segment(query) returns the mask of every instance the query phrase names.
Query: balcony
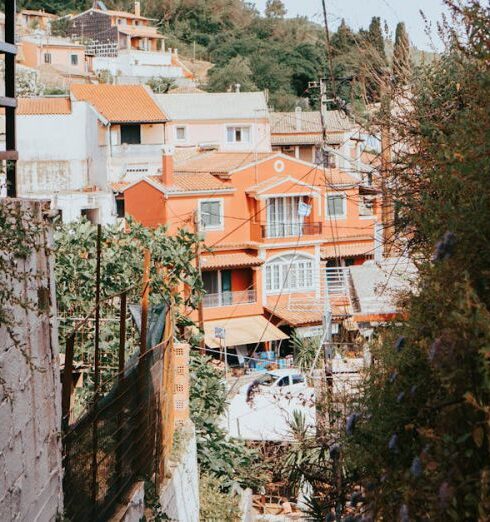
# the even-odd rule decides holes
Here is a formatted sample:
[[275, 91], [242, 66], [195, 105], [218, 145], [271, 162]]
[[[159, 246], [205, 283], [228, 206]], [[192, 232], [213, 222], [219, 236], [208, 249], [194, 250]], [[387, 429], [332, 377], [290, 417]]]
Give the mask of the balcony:
[[131, 144], [111, 145], [111, 154], [113, 158], [151, 158], [155, 158], [160, 161], [162, 144]]
[[226, 292], [211, 294], [205, 294], [203, 297], [203, 304], [204, 308], [214, 308], [230, 306], [253, 304], [257, 302], [256, 290], [244, 290], [246, 291]]
[[293, 237], [312, 236], [322, 235], [323, 227], [321, 222], [313, 223], [287, 222], [258, 224], [259, 230], [258, 230], [260, 239], [272, 239]]

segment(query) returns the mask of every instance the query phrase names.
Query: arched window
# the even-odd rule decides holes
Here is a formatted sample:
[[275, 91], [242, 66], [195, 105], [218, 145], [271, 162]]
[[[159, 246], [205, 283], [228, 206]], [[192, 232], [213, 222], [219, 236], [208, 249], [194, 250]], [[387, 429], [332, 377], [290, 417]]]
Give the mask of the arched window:
[[265, 270], [266, 286], [267, 293], [274, 293], [283, 291], [308, 291], [314, 289], [314, 260], [306, 256], [295, 254], [290, 254], [275, 258], [266, 264]]

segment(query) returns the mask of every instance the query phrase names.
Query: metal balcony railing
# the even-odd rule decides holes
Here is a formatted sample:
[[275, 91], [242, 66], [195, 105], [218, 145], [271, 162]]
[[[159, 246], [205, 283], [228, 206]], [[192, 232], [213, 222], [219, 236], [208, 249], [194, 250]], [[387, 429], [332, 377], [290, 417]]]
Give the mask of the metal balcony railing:
[[322, 223], [282, 222], [267, 223], [261, 226], [262, 238], [267, 239], [304, 236], [307, 235], [318, 235], [322, 234]]
[[255, 290], [244, 290], [246, 291], [226, 292], [211, 294], [205, 294], [203, 298], [203, 304], [204, 308], [215, 308], [219, 307], [240, 305], [256, 303], [257, 299], [256, 292]]
[[342, 295], [349, 296], [349, 286], [348, 282], [349, 272], [349, 267], [326, 267], [326, 282], [327, 290], [329, 295]]

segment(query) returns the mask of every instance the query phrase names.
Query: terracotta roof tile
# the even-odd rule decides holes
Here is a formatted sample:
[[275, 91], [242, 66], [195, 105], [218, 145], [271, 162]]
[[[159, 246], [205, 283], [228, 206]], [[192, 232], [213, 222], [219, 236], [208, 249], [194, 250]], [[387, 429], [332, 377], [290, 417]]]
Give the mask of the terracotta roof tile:
[[201, 266], [202, 270], [212, 270], [222, 268], [234, 268], [243, 267], [258, 266], [264, 263], [264, 261], [255, 256], [245, 252], [240, 253], [222, 254], [209, 254], [201, 257]]
[[239, 168], [251, 163], [274, 156], [278, 152], [256, 153], [234, 153], [213, 152], [206, 153], [201, 156], [180, 164], [177, 167], [180, 172], [210, 173], [223, 174], [227, 174]]
[[50, 115], [71, 114], [71, 103], [69, 98], [47, 98], [19, 98], [18, 101], [17, 115]]
[[209, 173], [201, 173], [199, 174], [183, 172], [185, 173], [176, 172], [174, 176], [175, 186], [169, 191], [190, 191], [188, 192], [207, 190], [234, 190], [234, 188], [228, 184], [221, 181]]
[[117, 27], [119, 32], [130, 36], [141, 37], [146, 37], [162, 39], [165, 37], [159, 33], [155, 27], [139, 26], [134, 26], [125, 25]]
[[136, 14], [124, 11], [114, 10], [110, 10], [108, 9], [104, 10], [98, 9], [94, 9], [95, 11], [112, 16], [118, 16], [124, 18], [132, 19], [145, 20], [153, 20], [155, 19], [148, 18], [141, 16], [136, 15]]
[[70, 88], [72, 96], [81, 101], [86, 101], [92, 105], [104, 118], [113, 123], [138, 123], [165, 122], [167, 118], [158, 106], [146, 88], [141, 85], [112, 85], [104, 84], [100, 85], [78, 84], [72, 84]]

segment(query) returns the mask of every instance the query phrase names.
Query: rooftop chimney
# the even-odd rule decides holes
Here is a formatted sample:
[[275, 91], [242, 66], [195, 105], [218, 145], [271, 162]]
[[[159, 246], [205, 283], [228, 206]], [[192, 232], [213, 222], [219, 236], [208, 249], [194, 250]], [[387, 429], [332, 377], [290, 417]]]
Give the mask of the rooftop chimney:
[[134, 5], [134, 14], [139, 17], [140, 15], [141, 17], [141, 5], [139, 1], [136, 1]]
[[297, 131], [301, 131], [302, 129], [302, 108], [298, 106], [295, 110], [295, 126]]
[[174, 160], [173, 156], [175, 148], [171, 145], [164, 145], [162, 149], [162, 157], [161, 180], [163, 185], [168, 186], [174, 186]]

